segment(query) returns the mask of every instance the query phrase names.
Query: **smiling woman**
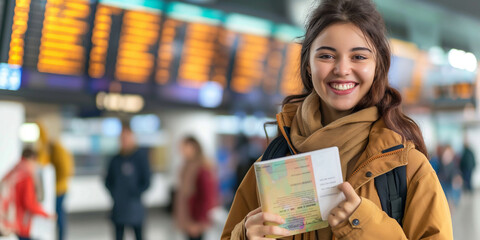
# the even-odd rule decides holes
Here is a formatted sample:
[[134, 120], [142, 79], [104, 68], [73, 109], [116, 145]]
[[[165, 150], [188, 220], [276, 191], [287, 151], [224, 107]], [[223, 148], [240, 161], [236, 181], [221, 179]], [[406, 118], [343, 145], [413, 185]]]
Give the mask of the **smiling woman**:
[[350, 114], [352, 110], [367, 93], [372, 85], [375, 74], [375, 67], [376, 65], [374, 53], [369, 47], [370, 45], [360, 29], [351, 23], [337, 23], [330, 26], [320, 33], [314, 41], [310, 50], [310, 54], [309, 65], [307, 69], [312, 80], [315, 91], [322, 100], [322, 110], [329, 112], [332, 119], [324, 119], [323, 124], [328, 124], [333, 120]]
[[[292, 154], [308, 152], [330, 147], [338, 147], [344, 183], [338, 186], [347, 198], [328, 214], [329, 227], [292, 236], [288, 228], [290, 219], [262, 211], [257, 197], [255, 173], [251, 168], [238, 188], [221, 239], [270, 239], [264, 237], [271, 235], [291, 236], [283, 239], [452, 239], [452, 224], [447, 202], [435, 173], [426, 157], [426, 150], [420, 130], [414, 121], [401, 112], [401, 97], [398, 91], [389, 86], [388, 75], [391, 53], [382, 18], [370, 0], [323, 0], [321, 4], [313, 10], [307, 23], [300, 58], [300, 74], [304, 88], [303, 94], [285, 97], [282, 112], [277, 115], [278, 125], [281, 135], [278, 139], [283, 140]], [[393, 196], [396, 187], [404, 189], [399, 178], [405, 180], [407, 189], [401, 197], [390, 200], [390, 209], [382, 199], [384, 192], [382, 188], [377, 189], [377, 180], [394, 171], [403, 173], [394, 184], [390, 181], [386, 195]], [[306, 216], [294, 216], [301, 219]]]

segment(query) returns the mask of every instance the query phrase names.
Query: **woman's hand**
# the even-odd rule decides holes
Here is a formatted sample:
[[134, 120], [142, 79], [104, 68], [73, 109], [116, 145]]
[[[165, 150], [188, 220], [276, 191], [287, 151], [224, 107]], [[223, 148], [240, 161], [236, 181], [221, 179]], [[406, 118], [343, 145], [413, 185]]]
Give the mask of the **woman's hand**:
[[265, 238], [266, 235], [275, 235], [284, 236], [289, 235], [289, 230], [285, 229], [278, 226], [266, 226], [265, 223], [267, 222], [277, 224], [282, 224], [286, 221], [281, 217], [277, 215], [268, 213], [263, 213], [260, 207], [247, 214], [245, 224], [246, 231], [246, 235], [248, 240], [255, 240], [259, 239], [264, 240], [272, 238]]
[[334, 227], [340, 223], [348, 219], [358, 207], [361, 203], [361, 199], [356, 193], [352, 186], [348, 182], [344, 182], [337, 187], [345, 194], [346, 200], [343, 201], [336, 207], [331, 211], [328, 217], [329, 226]]

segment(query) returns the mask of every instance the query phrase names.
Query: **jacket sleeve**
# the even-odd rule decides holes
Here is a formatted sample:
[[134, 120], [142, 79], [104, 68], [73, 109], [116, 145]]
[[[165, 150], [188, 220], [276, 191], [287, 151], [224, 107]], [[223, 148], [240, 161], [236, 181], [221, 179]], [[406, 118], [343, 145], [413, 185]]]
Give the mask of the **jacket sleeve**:
[[232, 205], [225, 225], [223, 231], [221, 238], [223, 240], [231, 239], [234, 240], [242, 240], [246, 239], [245, 233], [245, 229], [244, 224], [246, 215], [251, 211], [259, 207], [258, 196], [257, 198], [256, 181], [255, 174], [252, 166], [247, 173], [242, 182], [237, 190], [234, 200]]
[[111, 194], [112, 194], [114, 182], [114, 178], [113, 173], [114, 175], [113, 168], [113, 162], [115, 158], [113, 158], [109, 160], [107, 172], [105, 179], [105, 186], [109, 192]]
[[434, 170], [433, 170], [424, 155], [413, 149], [409, 155], [409, 160], [421, 159], [421, 163], [418, 169], [413, 176], [407, 188], [407, 200], [405, 206], [405, 211], [403, 221], [403, 229], [394, 219], [389, 217], [385, 212], [374, 203], [366, 198], [362, 198], [362, 202], [349, 219], [333, 228], [332, 230], [337, 239], [426, 239], [453, 239], [451, 218], [447, 201]]
[[49, 214], [45, 212], [42, 206], [37, 202], [37, 198], [33, 179], [31, 177], [27, 177], [21, 184], [20, 192], [21, 190], [24, 194], [24, 196], [22, 199], [22, 203], [25, 209], [34, 214], [39, 215], [46, 217], [49, 217]]
[[151, 172], [149, 158], [148, 154], [145, 150], [145, 152], [142, 152], [141, 159], [140, 172], [141, 172], [139, 184], [139, 195], [140, 195], [144, 192], [150, 187], [151, 181]]

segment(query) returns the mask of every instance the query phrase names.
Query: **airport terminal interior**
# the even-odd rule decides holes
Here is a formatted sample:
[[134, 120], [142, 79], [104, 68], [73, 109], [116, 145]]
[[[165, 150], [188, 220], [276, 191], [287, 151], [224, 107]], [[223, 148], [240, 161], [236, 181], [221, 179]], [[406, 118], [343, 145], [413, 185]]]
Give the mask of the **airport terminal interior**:
[[[306, 20], [319, 0], [0, 0], [0, 179], [4, 178], [25, 154], [24, 149], [33, 149], [38, 160], [34, 176], [36, 197], [49, 217], [33, 216], [30, 228], [31, 239], [46, 240], [101, 240], [114, 239], [118, 229], [114, 219], [143, 219], [143, 236], [148, 240], [188, 239], [176, 206], [189, 179], [187, 162], [191, 142], [209, 171], [208, 194], [216, 197], [208, 213], [210, 225], [204, 229], [203, 239], [219, 240], [237, 189], [246, 173], [279, 132], [275, 122], [285, 96], [303, 93], [299, 65]], [[417, 123], [422, 132], [430, 162], [445, 190], [451, 215], [454, 239], [480, 239], [480, 63], [480, 2], [476, 0], [373, 0], [384, 20], [392, 54], [388, 78], [389, 84], [401, 93], [403, 112]], [[113, 213], [116, 195], [112, 193], [112, 179], [121, 179], [114, 169], [131, 176], [134, 166], [127, 164], [115, 167], [114, 159], [123, 158], [129, 144], [142, 161], [147, 181], [138, 191], [139, 211]], [[127, 227], [124, 239], [135, 239], [135, 231]], [[473, 162], [465, 168], [463, 161], [468, 152]], [[15, 234], [4, 237], [0, 236], [0, 240], [17, 240]], [[122, 182], [127, 188], [130, 183], [126, 178]], [[444, 174], [447, 165], [452, 169]]]

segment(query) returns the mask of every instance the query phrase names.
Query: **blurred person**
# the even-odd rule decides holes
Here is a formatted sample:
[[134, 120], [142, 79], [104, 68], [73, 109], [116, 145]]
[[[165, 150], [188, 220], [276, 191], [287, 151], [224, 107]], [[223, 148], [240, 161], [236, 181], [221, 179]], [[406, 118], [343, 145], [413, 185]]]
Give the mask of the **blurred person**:
[[146, 213], [141, 198], [142, 194], [148, 189], [150, 185], [151, 171], [147, 152], [143, 149], [137, 147], [135, 136], [127, 124], [124, 124], [120, 137], [120, 152], [112, 158], [108, 165], [108, 169], [105, 181], [105, 185], [109, 192], [113, 200], [113, 208], [111, 212], [111, 219], [115, 228], [115, 240], [123, 240], [125, 227], [129, 227], [133, 228], [137, 240], [143, 240], [143, 227]]
[[428, 155], [430, 155], [430, 159], [429, 161], [433, 168], [437, 174], [438, 175], [440, 168], [440, 156], [443, 151], [443, 146], [439, 145], [436, 148], [436, 149], [435, 153], [431, 154]]
[[441, 162], [439, 174], [439, 179], [443, 188], [451, 209], [453, 210], [455, 206], [457, 206], [460, 200], [463, 182], [460, 171], [455, 160], [456, 155], [453, 149], [450, 145], [444, 147], [440, 160]]
[[460, 168], [464, 182], [464, 187], [467, 192], [472, 192], [473, 190], [471, 182], [472, 174], [476, 166], [476, 162], [473, 151], [471, 149], [467, 142], [467, 140], [464, 141], [464, 146], [462, 155], [460, 161]]
[[205, 232], [212, 225], [212, 220], [210, 216], [210, 212], [218, 203], [218, 185], [214, 167], [204, 154], [200, 144], [197, 139], [191, 136], [187, 136], [182, 140], [180, 148], [183, 159], [183, 163], [180, 172], [180, 183], [175, 197], [174, 210], [175, 223], [180, 229], [187, 234], [190, 240], [201, 240]]
[[41, 122], [36, 122], [40, 130], [38, 144], [38, 155], [39, 163], [43, 165], [52, 164], [55, 170], [56, 194], [56, 201], [55, 205], [57, 217], [57, 240], [63, 240], [66, 238], [67, 230], [67, 218], [64, 206], [64, 201], [68, 191], [70, 178], [74, 175], [74, 159], [72, 154], [57, 140], [49, 139], [49, 137], [45, 127]]
[[[309, 16], [300, 54], [299, 71], [303, 87], [302, 94], [288, 96], [284, 99], [282, 111], [276, 118], [281, 136], [275, 140], [284, 146], [279, 153], [285, 152], [285, 155], [308, 152], [334, 146], [338, 146], [344, 183], [338, 186], [347, 198], [331, 210], [327, 219], [329, 226], [321, 229], [286, 237], [282, 239], [434, 239], [453, 239], [450, 210], [437, 177], [426, 157], [427, 151], [420, 129], [412, 119], [402, 113], [400, 93], [389, 85], [388, 75], [391, 59], [391, 53], [384, 23], [372, 0], [322, 0]], [[282, 217], [262, 210], [260, 206], [254, 169], [250, 168], [237, 192], [222, 234], [222, 239], [248, 240], [267, 239], [266, 235], [290, 236], [290, 231], [277, 225], [287, 223]], [[375, 178], [396, 169], [404, 169], [403, 176], [408, 184], [404, 197], [395, 199], [398, 203], [389, 206], [402, 217], [395, 218], [387, 214], [387, 207], [383, 208], [379, 198], [383, 194], [378, 192], [375, 183]]]
[[262, 154], [262, 145], [255, 141], [255, 139], [250, 139], [246, 136], [244, 134], [240, 134], [236, 140], [236, 145], [234, 149], [234, 156], [236, 159], [237, 164], [236, 175], [237, 180], [235, 185], [234, 192], [237, 190], [241, 182], [251, 166], [257, 160], [258, 156]]
[[[37, 154], [31, 148], [25, 148], [22, 153], [21, 160], [2, 180], [2, 184], [8, 184], [12, 191], [11, 199], [13, 202], [15, 209], [14, 226], [12, 226], [14, 232], [18, 237], [19, 240], [29, 240], [32, 220], [35, 215], [41, 216], [46, 218], [55, 219], [55, 215], [52, 215], [46, 212], [38, 201], [35, 185], [36, 185], [35, 178], [35, 173], [38, 167], [37, 162]], [[1, 206], [0, 211], [4, 211], [3, 206]], [[0, 198], [3, 198], [7, 196], [2, 195]], [[2, 202], [2, 204], [6, 204], [8, 202]], [[0, 221], [5, 219], [1, 218]]]

